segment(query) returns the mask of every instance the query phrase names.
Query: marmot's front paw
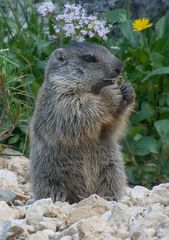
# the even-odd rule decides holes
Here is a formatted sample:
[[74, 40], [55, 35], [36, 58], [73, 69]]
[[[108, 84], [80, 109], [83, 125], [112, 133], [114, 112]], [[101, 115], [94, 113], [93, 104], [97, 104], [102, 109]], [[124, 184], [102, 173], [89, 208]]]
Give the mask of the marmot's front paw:
[[126, 84], [122, 84], [120, 87], [120, 90], [123, 97], [121, 105], [123, 107], [127, 107], [130, 103], [134, 102], [135, 98], [135, 94], [134, 90], [130, 84], [124, 83]]
[[115, 109], [113, 110], [118, 110], [118, 109], [120, 106], [122, 102], [123, 98], [122, 92], [121, 91], [117, 85], [112, 85], [104, 87], [103, 87], [101, 91], [101, 94], [103, 98], [107, 101], [107, 103], [111, 104], [112, 108], [114, 105]]

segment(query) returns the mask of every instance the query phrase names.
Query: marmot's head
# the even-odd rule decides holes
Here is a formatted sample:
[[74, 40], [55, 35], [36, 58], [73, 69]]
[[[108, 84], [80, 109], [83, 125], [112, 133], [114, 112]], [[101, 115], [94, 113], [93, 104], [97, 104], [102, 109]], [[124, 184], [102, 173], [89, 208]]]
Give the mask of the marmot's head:
[[62, 48], [57, 49], [51, 54], [46, 70], [46, 81], [54, 82], [63, 84], [74, 84], [79, 86], [85, 88], [90, 91], [95, 91], [93, 92], [98, 93], [101, 88], [105, 86], [110, 85], [113, 83], [112, 79], [118, 76], [121, 72], [123, 66], [122, 62], [115, 57], [104, 47], [96, 44], [86, 43], [73, 43], [66, 45]]

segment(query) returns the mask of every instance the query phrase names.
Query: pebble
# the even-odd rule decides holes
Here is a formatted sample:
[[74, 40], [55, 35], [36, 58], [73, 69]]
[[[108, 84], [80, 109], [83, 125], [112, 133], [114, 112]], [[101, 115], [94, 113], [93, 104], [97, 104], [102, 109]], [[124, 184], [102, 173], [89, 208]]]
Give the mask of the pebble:
[[[12, 156], [7, 159], [0, 158], [0, 165], [5, 167], [0, 172], [0, 240], [14, 239], [21, 240], [25, 239], [30, 240], [169, 240], [169, 182], [153, 187], [152, 191], [142, 186], [136, 186], [133, 188], [126, 188], [126, 196], [119, 202], [114, 201], [110, 202], [94, 194], [78, 203], [71, 205], [66, 202], [59, 202], [53, 203], [51, 199], [44, 199], [36, 201], [27, 201], [28, 196], [32, 196], [29, 185], [30, 185], [29, 174], [25, 174], [29, 169], [29, 160], [22, 156]], [[19, 155], [18, 152], [11, 151], [13, 155]], [[26, 193], [26, 196], [22, 195], [22, 192]], [[15, 193], [16, 188], [19, 191]]]

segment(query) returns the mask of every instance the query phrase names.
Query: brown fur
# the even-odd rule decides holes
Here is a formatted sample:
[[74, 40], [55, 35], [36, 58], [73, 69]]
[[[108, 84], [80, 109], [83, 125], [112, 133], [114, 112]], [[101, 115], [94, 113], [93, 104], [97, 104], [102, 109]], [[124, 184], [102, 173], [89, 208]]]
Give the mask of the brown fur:
[[103, 47], [98, 45], [86, 43], [69, 44], [61, 49], [57, 49], [51, 56], [48, 62], [45, 75], [45, 80], [40, 90], [30, 128], [30, 138], [31, 154], [30, 154], [32, 170], [33, 192], [36, 199], [51, 197], [54, 201], [59, 200], [63, 201], [66, 200], [71, 203], [76, 202], [83, 198], [95, 193], [105, 198], [110, 197], [120, 199], [124, 193], [124, 189], [126, 185], [126, 178], [123, 163], [122, 156], [119, 145], [119, 139], [122, 135], [125, 126], [134, 104], [134, 92], [132, 87], [128, 84], [124, 84], [119, 87], [112, 83], [112, 79], [118, 75], [122, 69], [122, 63]]

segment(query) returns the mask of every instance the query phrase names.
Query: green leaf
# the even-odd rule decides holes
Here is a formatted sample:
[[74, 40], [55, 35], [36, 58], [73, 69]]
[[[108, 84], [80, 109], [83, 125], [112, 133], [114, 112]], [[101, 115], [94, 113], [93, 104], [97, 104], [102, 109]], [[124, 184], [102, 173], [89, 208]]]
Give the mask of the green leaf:
[[155, 173], [157, 169], [157, 165], [153, 163], [147, 163], [142, 166], [142, 171], [143, 169], [144, 173]]
[[163, 68], [159, 68], [154, 70], [147, 75], [142, 81], [143, 82], [147, 80], [149, 78], [154, 76], [159, 75], [169, 74], [169, 67], [161, 67]]
[[142, 184], [146, 186], [148, 188], [152, 188], [152, 187], [154, 184], [157, 178], [156, 172], [149, 172], [147, 173], [143, 172], [142, 178], [143, 178], [142, 180]]
[[143, 183], [147, 183], [145, 184], [150, 183], [155, 182], [155, 181], [157, 177], [157, 165], [153, 163], [147, 163], [142, 166], [141, 167], [143, 178]]
[[35, 80], [32, 84], [32, 92], [34, 96], [36, 96], [40, 87], [40, 84], [36, 81]]
[[43, 70], [45, 69], [46, 63], [48, 61], [39, 61], [36, 66], [37, 66], [38, 69]]
[[138, 140], [135, 144], [135, 155], [144, 156], [150, 154], [148, 153], [153, 153], [157, 154], [159, 151], [159, 145], [157, 140], [150, 136], [145, 136]]
[[24, 123], [26, 124], [19, 124], [19, 127], [22, 132], [26, 134], [28, 133], [28, 124]]
[[122, 33], [126, 39], [130, 42], [133, 47], [135, 48], [137, 47], [139, 43], [138, 38], [138, 33], [133, 31], [132, 26], [132, 21], [130, 20], [128, 20], [120, 24], [120, 27], [119, 25], [121, 32], [122, 30]]
[[43, 50], [43, 49], [48, 47], [52, 44], [50, 42], [43, 39], [42, 39], [34, 34], [32, 33], [30, 33], [31, 36], [34, 41], [35, 45], [37, 46], [39, 50]]
[[[137, 58], [135, 59], [137, 59], [139, 63], [143, 64], [147, 64], [147, 63], [149, 59], [148, 53], [144, 50], [142, 48], [138, 48], [134, 49], [133, 48], [129, 48], [128, 50], [132, 55], [133, 56]], [[135, 66], [138, 68], [139, 65]], [[142, 68], [142, 65], [141, 66]]]
[[161, 148], [159, 141], [155, 140], [155, 141], [150, 143], [149, 146], [149, 151], [150, 153], [159, 154], [160, 146]]
[[163, 141], [169, 144], [169, 120], [167, 119], [163, 119], [165, 120], [159, 120], [154, 123], [154, 125], [159, 135], [162, 140]]
[[165, 120], [160, 120], [155, 122], [154, 125], [161, 139], [162, 143], [162, 151], [161, 153], [162, 157], [167, 158], [169, 158], [169, 120], [167, 119], [163, 119]]
[[152, 50], [153, 52], [157, 52], [162, 54], [166, 53], [167, 50], [169, 50], [169, 37], [167, 36], [162, 38], [161, 38], [153, 42], [152, 43]]
[[160, 161], [157, 161], [157, 165], [159, 169], [161, 176], [165, 178], [165, 179], [168, 178], [169, 180], [169, 170], [168, 172], [169, 167], [169, 163], [168, 159], [160, 159]]
[[14, 136], [9, 138], [8, 143], [9, 144], [11, 145], [17, 143], [20, 137], [19, 134], [15, 134]]
[[164, 56], [161, 54], [157, 52], [152, 52], [151, 55], [151, 59], [152, 63], [155, 68], [160, 68], [164, 66], [166, 60]]
[[126, 10], [124, 9], [114, 9], [116, 10], [107, 11], [103, 16], [107, 21], [107, 22], [111, 23], [116, 22], [120, 22], [118, 23], [125, 22], [127, 19], [126, 15], [127, 17]]
[[[159, 99], [159, 104], [160, 108], [163, 106], [165, 106], [165, 103], [168, 107], [169, 105], [169, 93], [162, 93]], [[169, 110], [169, 109], [167, 106], [168, 112]]]
[[163, 17], [159, 19], [155, 26], [155, 30], [159, 38], [163, 37], [164, 35], [168, 35], [169, 33], [169, 10]]
[[141, 134], [144, 130], [144, 126], [141, 124], [137, 124], [136, 126], [130, 125], [129, 124], [128, 129], [127, 133], [128, 131], [128, 136], [131, 136], [132, 138], [137, 135], [141, 135], [140, 132]]
[[139, 111], [133, 116], [132, 121], [134, 124], [138, 124], [140, 122], [144, 120], [148, 120], [156, 114], [156, 112], [150, 104], [146, 102], [143, 102], [141, 106], [141, 110]]
[[130, 182], [132, 182], [130, 183], [137, 185], [135, 184], [139, 184], [141, 183], [140, 172], [140, 167], [138, 166], [129, 166], [131, 167], [127, 167], [126, 170], [129, 181]]
[[141, 139], [142, 137], [142, 135], [140, 134], [136, 134], [134, 137], [134, 141], [137, 141]]

